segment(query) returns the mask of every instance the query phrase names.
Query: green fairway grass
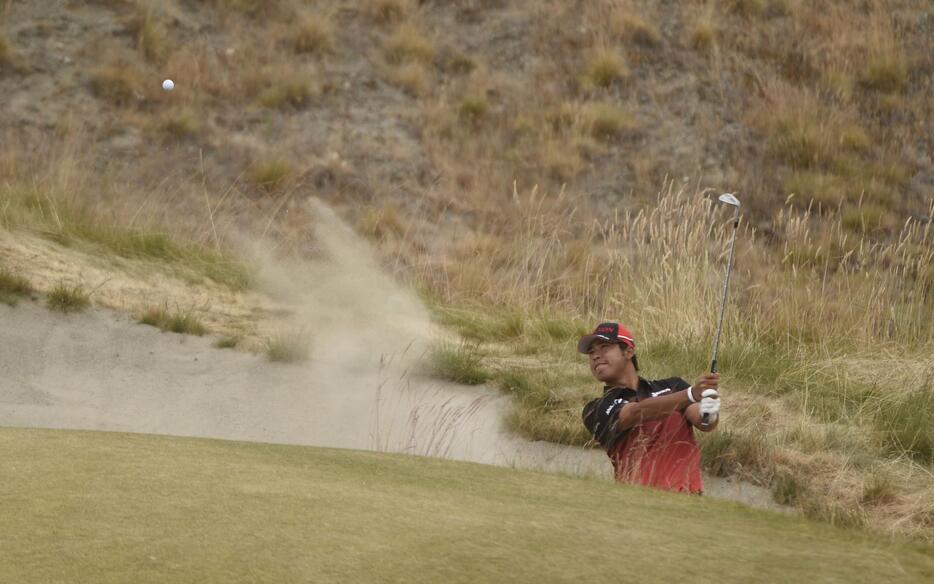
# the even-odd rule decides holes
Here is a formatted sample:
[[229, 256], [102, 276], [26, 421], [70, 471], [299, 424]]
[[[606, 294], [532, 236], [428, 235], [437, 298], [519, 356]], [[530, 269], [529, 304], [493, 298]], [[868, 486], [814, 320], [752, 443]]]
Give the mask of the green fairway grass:
[[303, 447], [109, 433], [11, 429], [0, 429], [0, 582], [32, 583], [253, 582], [679, 582], [934, 582], [934, 549], [923, 544], [883, 539], [859, 532], [704, 498], [627, 487], [596, 479], [583, 479], [408, 456]]

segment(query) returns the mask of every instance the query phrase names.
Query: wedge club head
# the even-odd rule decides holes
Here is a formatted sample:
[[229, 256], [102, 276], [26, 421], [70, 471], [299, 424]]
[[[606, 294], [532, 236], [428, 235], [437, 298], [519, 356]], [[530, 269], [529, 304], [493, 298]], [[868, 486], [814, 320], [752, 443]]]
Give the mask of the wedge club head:
[[718, 200], [723, 203], [733, 206], [737, 208], [741, 207], [740, 201], [731, 193], [724, 193], [718, 197]]

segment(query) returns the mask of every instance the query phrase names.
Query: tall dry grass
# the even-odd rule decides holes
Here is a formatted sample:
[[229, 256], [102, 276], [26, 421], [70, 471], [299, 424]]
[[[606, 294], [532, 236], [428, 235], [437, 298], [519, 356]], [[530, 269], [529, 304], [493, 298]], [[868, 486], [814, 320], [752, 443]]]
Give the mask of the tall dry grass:
[[[910, 219], [890, 242], [849, 232], [839, 211], [821, 213], [788, 205], [774, 219], [774, 229], [763, 233], [744, 223], [739, 227], [736, 260], [719, 359], [729, 414], [721, 436], [704, 439], [707, 468], [726, 474], [737, 474], [773, 488], [777, 499], [831, 522], [931, 537], [923, 476], [934, 468], [934, 433], [924, 420], [934, 416], [934, 388], [928, 380], [934, 368], [934, 230], [930, 223]], [[490, 202], [471, 230], [456, 233], [433, 254], [400, 245], [396, 249], [414, 268], [414, 277], [436, 309], [439, 319], [471, 340], [467, 348], [439, 352], [438, 369], [487, 381], [516, 396], [517, 409], [510, 421], [515, 429], [532, 438], [579, 444], [587, 440], [580, 423], [580, 408], [597, 390], [574, 346], [575, 338], [596, 321], [619, 318], [636, 333], [644, 376], [698, 375], [708, 367], [731, 229], [731, 211], [718, 205], [708, 192], [668, 187], [652, 205], [603, 216], [565, 191], [549, 196], [535, 190]], [[887, 468], [885, 497], [878, 494], [879, 466]]]

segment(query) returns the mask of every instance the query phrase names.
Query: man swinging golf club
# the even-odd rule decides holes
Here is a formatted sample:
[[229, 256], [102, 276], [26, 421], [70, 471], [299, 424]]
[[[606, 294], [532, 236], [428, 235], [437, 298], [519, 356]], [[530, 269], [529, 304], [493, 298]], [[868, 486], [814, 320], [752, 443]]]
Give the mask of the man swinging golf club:
[[582, 336], [577, 349], [588, 356], [590, 368], [594, 377], [605, 384], [602, 396], [589, 402], [583, 409], [583, 423], [612, 460], [615, 480], [681, 492], [702, 493], [703, 487], [700, 469], [700, 452], [694, 437], [693, 428], [708, 432], [717, 428], [720, 405], [718, 389], [717, 354], [733, 258], [740, 203], [734, 195], [728, 193], [720, 196], [718, 201], [734, 207], [733, 233], [711, 363], [711, 372], [703, 375], [692, 385], [678, 377], [648, 381], [637, 374], [639, 370], [635, 350], [636, 344], [633, 334], [619, 322], [600, 323], [591, 334]]
[[[717, 428], [720, 404], [717, 390], [719, 375], [715, 373], [704, 374], [692, 385], [678, 377], [650, 381], [639, 376], [633, 334], [619, 322], [605, 322], [598, 325], [592, 334], [581, 337], [578, 347], [579, 351], [588, 355], [590, 368], [594, 377], [605, 384], [603, 395], [587, 404], [583, 411], [584, 424], [610, 457], [617, 481], [645, 485], [668, 490], [701, 493], [703, 489], [700, 468], [700, 451], [694, 438], [693, 427], [708, 432]], [[701, 423], [705, 412], [709, 418], [706, 426]]]

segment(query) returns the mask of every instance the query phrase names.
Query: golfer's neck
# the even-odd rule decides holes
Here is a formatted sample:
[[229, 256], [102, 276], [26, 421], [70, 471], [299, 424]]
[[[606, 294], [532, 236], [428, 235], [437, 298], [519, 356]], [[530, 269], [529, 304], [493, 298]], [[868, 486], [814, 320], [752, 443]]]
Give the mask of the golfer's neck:
[[616, 379], [615, 386], [622, 387], [627, 387], [634, 390], [638, 388], [639, 379], [638, 374], [633, 366], [630, 365], [622, 375]]

